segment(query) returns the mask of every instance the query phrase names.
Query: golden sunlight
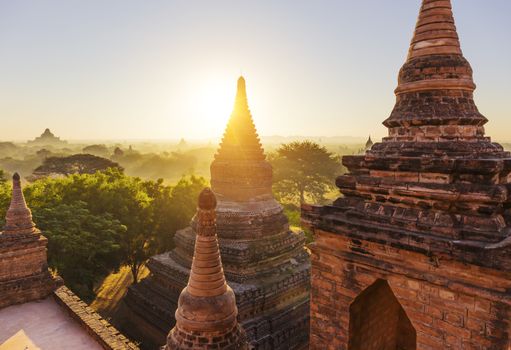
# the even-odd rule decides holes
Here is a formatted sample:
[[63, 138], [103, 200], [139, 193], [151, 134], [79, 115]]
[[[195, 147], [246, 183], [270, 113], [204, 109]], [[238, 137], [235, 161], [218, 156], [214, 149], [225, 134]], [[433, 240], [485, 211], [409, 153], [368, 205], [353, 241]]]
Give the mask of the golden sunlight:
[[189, 101], [188, 106], [193, 115], [205, 123], [210, 124], [216, 128], [219, 123], [223, 127], [226, 123], [232, 111], [233, 106], [236, 93], [236, 85], [232, 83], [232, 79], [211, 78], [202, 80], [195, 85], [193, 90], [189, 91]]

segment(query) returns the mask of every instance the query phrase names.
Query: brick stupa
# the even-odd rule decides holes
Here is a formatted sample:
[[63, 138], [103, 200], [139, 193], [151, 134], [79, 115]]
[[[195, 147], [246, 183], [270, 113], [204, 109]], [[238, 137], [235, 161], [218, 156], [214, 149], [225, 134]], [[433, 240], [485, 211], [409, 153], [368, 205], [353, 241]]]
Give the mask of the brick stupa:
[[[272, 168], [265, 158], [248, 105], [244, 78], [240, 78], [234, 108], [219, 149], [211, 166], [211, 184], [218, 201], [217, 212], [217, 230], [225, 275], [229, 284], [235, 292], [239, 314], [238, 319], [245, 330], [250, 344], [258, 349], [298, 349], [307, 344], [309, 323], [309, 289], [310, 267], [308, 255], [304, 248], [304, 233], [291, 231], [282, 208], [272, 195]], [[130, 324], [123, 327], [145, 343], [163, 344], [167, 333], [174, 323], [174, 313], [181, 290], [187, 285], [198, 224], [195, 217], [190, 227], [176, 233], [174, 237], [176, 248], [170, 252], [151, 258], [147, 264], [152, 274], [137, 285], [130, 288], [125, 299]]]
[[36, 227], [32, 219], [32, 214], [26, 203], [22, 190], [20, 176], [14, 173], [11, 203], [7, 211], [5, 228], [0, 234], [0, 349], [36, 349], [138, 350], [138, 347], [123, 336], [105, 320], [92, 310], [64, 285], [60, 277], [52, 275], [48, 269], [46, 248], [48, 241]]
[[6, 223], [4, 229], [0, 234], [0, 308], [11, 305], [23, 303], [44, 298], [51, 294], [58, 285], [58, 280], [53, 278], [48, 270], [46, 252], [47, 240], [35, 226], [32, 220], [32, 215], [30, 210], [27, 206], [22, 192], [20, 176], [16, 173], [13, 177], [13, 185], [11, 202], [6, 215]]
[[452, 12], [451, 2], [447, 0], [424, 0], [407, 60], [400, 72], [394, 111], [384, 123], [390, 135], [374, 145], [364, 156], [344, 156], [343, 161], [349, 172], [336, 180], [343, 195], [331, 205], [321, 207], [303, 206], [302, 220], [313, 229], [316, 240], [312, 248], [311, 349], [339, 349], [362, 350], [389, 349], [509, 349], [511, 309], [511, 199], [509, 194], [511, 179], [511, 155], [485, 135], [484, 126], [488, 120], [478, 111], [473, 99], [474, 85], [471, 66], [462, 54]]
[[187, 287], [181, 292], [178, 303], [178, 308], [175, 313], [176, 325], [170, 332], [167, 341], [166, 350], [199, 350], [203, 349], [246, 350], [248, 346], [244, 333], [237, 321], [238, 312], [233, 290], [227, 285], [223, 270], [218, 243], [216, 229], [216, 199], [213, 192], [208, 188], [203, 190], [199, 197], [198, 210], [196, 217], [197, 225], [196, 229], [197, 233], [191, 271]]

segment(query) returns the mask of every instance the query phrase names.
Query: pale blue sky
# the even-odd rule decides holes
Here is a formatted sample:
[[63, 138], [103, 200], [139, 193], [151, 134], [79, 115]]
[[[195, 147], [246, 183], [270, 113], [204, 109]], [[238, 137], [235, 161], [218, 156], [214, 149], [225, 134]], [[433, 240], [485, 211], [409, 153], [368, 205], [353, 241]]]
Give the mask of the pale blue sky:
[[[135, 139], [215, 138], [221, 135], [232, 104], [237, 76], [242, 72], [247, 80], [249, 100], [256, 124], [261, 135], [345, 135], [364, 136], [370, 133], [379, 138], [387, 132], [381, 125], [393, 107], [397, 73], [404, 61], [421, 0], [214, 0], [0, 0], [0, 140], [19, 140], [33, 137], [47, 127], [65, 139]], [[510, 140], [511, 84], [511, 0], [452, 0], [464, 54], [474, 67], [477, 86], [476, 101], [482, 113], [490, 119], [486, 132], [497, 140]]]

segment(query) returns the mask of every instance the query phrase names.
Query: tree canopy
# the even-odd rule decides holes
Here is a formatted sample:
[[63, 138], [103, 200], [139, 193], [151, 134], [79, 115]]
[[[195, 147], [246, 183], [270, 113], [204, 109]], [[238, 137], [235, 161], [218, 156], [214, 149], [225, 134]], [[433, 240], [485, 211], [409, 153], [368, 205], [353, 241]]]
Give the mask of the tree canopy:
[[[186, 227], [195, 212], [197, 196], [201, 189], [206, 186], [206, 181], [202, 178], [192, 176], [184, 178], [174, 186], [165, 185], [162, 180], [154, 181], [144, 181], [139, 178], [127, 176], [118, 169], [110, 169], [93, 174], [74, 174], [61, 178], [47, 178], [41, 179], [25, 187], [24, 191], [27, 202], [33, 213], [34, 221], [49, 239], [49, 266], [62, 275], [69, 287], [82, 297], [88, 300], [93, 294], [93, 286], [109, 273], [115, 270], [121, 265], [129, 265], [136, 283], [140, 267], [151, 255], [168, 250], [173, 246], [172, 238], [176, 230]], [[10, 200], [10, 185], [0, 183], [0, 219], [3, 220]]]
[[273, 187], [275, 195], [282, 201], [287, 201], [297, 204], [307, 201], [311, 201], [315, 203], [322, 203], [325, 199], [325, 194], [331, 191], [335, 188], [335, 179], [341, 172], [341, 164], [339, 156], [329, 152], [326, 148], [310, 141], [305, 141], [301, 142], [295, 142], [281, 145], [269, 158], [273, 167], [274, 185]]
[[40, 178], [45, 176], [54, 175], [85, 174], [93, 174], [99, 171], [103, 171], [109, 168], [115, 168], [122, 169], [118, 164], [108, 159], [89, 154], [77, 154], [65, 157], [49, 157], [43, 160], [43, 164], [36, 168], [33, 173], [35, 178]]
[[78, 201], [70, 204], [59, 204], [53, 207], [43, 207], [34, 209], [34, 220], [48, 239], [48, 263], [66, 282], [67, 286], [87, 300], [91, 300], [94, 296], [93, 292], [94, 284], [98, 279], [107, 275], [112, 271], [118, 269], [122, 261], [120, 254], [120, 238], [126, 233], [126, 227], [117, 220], [110, 214], [91, 214], [85, 202]]

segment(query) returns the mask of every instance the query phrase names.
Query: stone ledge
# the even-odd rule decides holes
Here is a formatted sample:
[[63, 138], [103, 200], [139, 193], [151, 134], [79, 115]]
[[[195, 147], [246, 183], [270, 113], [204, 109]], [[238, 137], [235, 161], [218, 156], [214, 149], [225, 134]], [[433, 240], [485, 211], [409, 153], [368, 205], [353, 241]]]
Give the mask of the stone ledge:
[[83, 328], [106, 350], [138, 350], [139, 348], [105, 320], [70, 290], [66, 287], [62, 286], [55, 291], [53, 295], [58, 304], [65, 308], [71, 317], [78, 321]]

